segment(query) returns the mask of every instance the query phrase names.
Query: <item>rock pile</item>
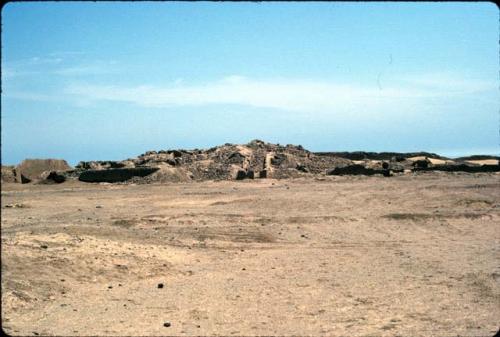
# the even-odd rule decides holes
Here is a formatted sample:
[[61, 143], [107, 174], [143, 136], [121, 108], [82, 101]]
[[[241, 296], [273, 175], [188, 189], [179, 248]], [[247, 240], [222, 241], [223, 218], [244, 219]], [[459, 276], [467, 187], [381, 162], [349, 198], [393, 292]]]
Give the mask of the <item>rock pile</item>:
[[236, 180], [274, 178], [280, 179], [314, 175], [369, 175], [380, 174], [386, 176], [411, 172], [435, 170], [445, 171], [484, 172], [500, 171], [497, 157], [472, 157], [454, 161], [436, 154], [423, 152], [413, 153], [400, 153], [386, 152], [382, 153], [362, 152], [311, 152], [298, 145], [284, 145], [267, 143], [260, 140], [254, 140], [245, 145], [228, 144], [204, 150], [197, 149], [189, 150], [180, 149], [174, 150], [149, 151], [136, 157], [120, 161], [93, 161], [81, 162], [72, 170], [65, 161], [45, 160], [26, 160], [12, 172], [12, 168], [2, 167], [2, 181], [13, 180], [28, 182], [34, 180], [59, 183], [67, 179], [78, 179], [85, 182], [129, 182], [140, 183], [196, 181], [209, 180]]

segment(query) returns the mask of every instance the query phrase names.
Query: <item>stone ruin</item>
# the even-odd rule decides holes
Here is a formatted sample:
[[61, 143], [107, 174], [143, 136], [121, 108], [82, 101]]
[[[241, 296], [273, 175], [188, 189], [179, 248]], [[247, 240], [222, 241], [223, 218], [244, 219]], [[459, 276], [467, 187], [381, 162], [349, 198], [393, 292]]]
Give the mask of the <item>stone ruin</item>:
[[245, 145], [228, 144], [204, 150], [197, 149], [189, 150], [180, 149], [174, 150], [149, 151], [134, 158], [118, 161], [93, 161], [81, 162], [73, 169], [64, 160], [25, 160], [15, 168], [2, 166], [2, 181], [13, 182], [59, 183], [69, 179], [77, 179], [84, 182], [135, 183], [175, 182], [213, 180], [238, 180], [271, 178], [280, 179], [319, 175], [380, 175], [387, 176], [421, 171], [478, 172], [493, 172], [500, 171], [498, 157], [488, 156], [480, 156], [466, 157], [454, 160], [431, 153], [421, 152], [416, 153], [374, 152], [310, 152], [301, 146], [273, 144], [258, 140], [254, 140]]
[[2, 174], [1, 176], [2, 182], [15, 182], [19, 183], [42, 182], [48, 183], [52, 182], [57, 183], [65, 182], [67, 172], [72, 169], [65, 160], [57, 159], [26, 159], [15, 167], [13, 166], [2, 166]]

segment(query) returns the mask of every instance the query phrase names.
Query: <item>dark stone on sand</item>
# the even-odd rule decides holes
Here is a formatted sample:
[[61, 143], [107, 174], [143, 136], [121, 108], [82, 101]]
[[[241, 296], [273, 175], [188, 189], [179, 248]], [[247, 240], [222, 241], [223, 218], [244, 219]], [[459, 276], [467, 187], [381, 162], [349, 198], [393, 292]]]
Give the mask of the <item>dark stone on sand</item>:
[[170, 322], [166, 322], [162, 325], [165, 327], [170, 327], [171, 325], [171, 323]]
[[62, 172], [54, 171], [45, 171], [40, 175], [40, 179], [39, 183], [49, 183], [47, 184], [54, 183], [58, 183], [56, 184], [62, 183], [66, 181], [66, 177]]
[[414, 162], [413, 162], [412, 166], [413, 165], [415, 169], [425, 169], [429, 167], [429, 161], [427, 160], [418, 160]]
[[296, 169], [299, 171], [306, 173], [310, 172], [309, 171], [306, 166], [299, 164], [297, 164]]
[[391, 162], [389, 165], [389, 169], [393, 172], [399, 173], [404, 172], [405, 166], [399, 163], [395, 162]]
[[435, 171], [456, 172], [479, 173], [482, 172], [500, 172], [500, 165], [488, 165], [474, 166], [463, 164], [457, 164], [453, 165], [442, 165], [438, 166], [421, 168], [417, 167], [414, 168], [414, 171]]
[[276, 166], [278, 166], [286, 160], [286, 156], [283, 154], [277, 154], [272, 158], [271, 159], [271, 165]]
[[88, 170], [81, 173], [78, 180], [85, 182], [120, 182], [128, 180], [134, 177], [145, 177], [155, 172], [160, 168], [154, 167], [136, 167], [132, 168], [123, 168], [100, 170]]
[[125, 167], [125, 164], [120, 162], [114, 161], [108, 161], [109, 168], [121, 168]]
[[402, 156], [396, 155], [397, 156], [392, 156], [391, 159], [391, 161], [396, 162], [401, 162], [406, 160], [406, 158]]
[[164, 285], [163, 283], [159, 283], [157, 286], [157, 288], [161, 289], [165, 286]]
[[354, 165], [349, 165], [341, 167], [337, 167], [327, 172], [327, 175], [373, 175], [377, 173], [383, 173], [378, 170], [364, 167], [363, 165], [357, 164], [352, 164]]
[[245, 160], [245, 156], [244, 156], [238, 152], [234, 152], [229, 155], [227, 159], [227, 162], [231, 164], [241, 164]]
[[174, 158], [179, 157], [183, 156], [182, 155], [182, 152], [177, 150], [171, 150], [167, 151], [167, 153], [171, 154], [169, 153], [173, 154], [173, 156]]
[[242, 169], [234, 168], [232, 174], [232, 178], [235, 180], [242, 180], [246, 178], [246, 172]]
[[32, 180], [28, 178], [21, 173], [17, 172], [17, 176], [18, 176], [21, 183], [24, 184], [32, 182], [30, 181]]
[[381, 174], [387, 177], [392, 176], [392, 170], [386, 169], [378, 169], [368, 168], [362, 165], [358, 164], [349, 165], [337, 167], [331, 170], [327, 171], [327, 175], [366, 175], [368, 176], [377, 174]]

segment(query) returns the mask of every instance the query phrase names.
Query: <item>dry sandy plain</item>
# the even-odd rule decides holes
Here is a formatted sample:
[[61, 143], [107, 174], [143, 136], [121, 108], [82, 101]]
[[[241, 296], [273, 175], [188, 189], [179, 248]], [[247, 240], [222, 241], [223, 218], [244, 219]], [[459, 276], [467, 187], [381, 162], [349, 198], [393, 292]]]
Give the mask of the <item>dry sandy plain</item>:
[[2, 328], [11, 335], [116, 335], [123, 336], [196, 335], [435, 336], [493, 336], [500, 326], [500, 174], [424, 173], [392, 177], [334, 177], [281, 180], [228, 181], [155, 185], [110, 185], [69, 182], [59, 185], [3, 184], [1, 197], [2, 305]]

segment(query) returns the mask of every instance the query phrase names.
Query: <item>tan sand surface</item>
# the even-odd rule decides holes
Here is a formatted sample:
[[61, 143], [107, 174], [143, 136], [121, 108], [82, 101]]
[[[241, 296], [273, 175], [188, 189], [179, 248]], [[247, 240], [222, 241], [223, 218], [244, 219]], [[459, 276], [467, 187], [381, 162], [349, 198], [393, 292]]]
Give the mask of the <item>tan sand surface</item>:
[[436, 165], [443, 165], [451, 163], [449, 162], [453, 163], [450, 161], [434, 158], [428, 158], [428, 160], [429, 160], [431, 164]]
[[2, 281], [2, 327], [11, 335], [114, 335], [118, 336], [203, 335], [431, 336], [492, 335], [499, 329], [500, 305], [500, 175], [435, 172], [391, 177], [332, 177], [285, 180], [271, 179], [150, 185], [120, 185], [67, 182], [60, 185], [3, 184], [1, 197]]
[[486, 159], [484, 160], [469, 160], [465, 162], [467, 163], [481, 165], [498, 165], [499, 163], [499, 161], [495, 159]]
[[405, 158], [408, 160], [413, 162], [416, 161], [423, 160], [427, 160], [427, 157], [425, 156], [414, 156], [416, 157], [411, 157]]

